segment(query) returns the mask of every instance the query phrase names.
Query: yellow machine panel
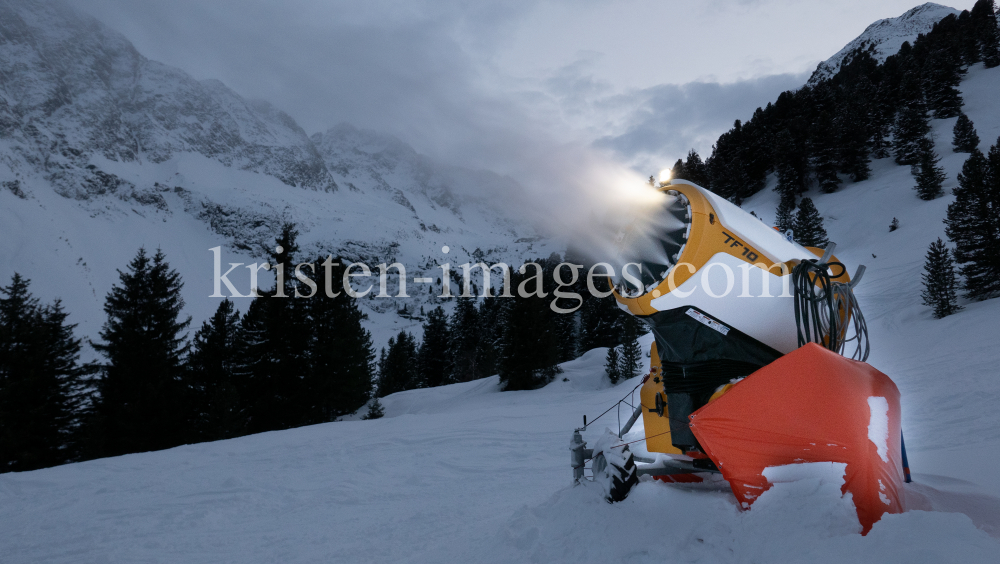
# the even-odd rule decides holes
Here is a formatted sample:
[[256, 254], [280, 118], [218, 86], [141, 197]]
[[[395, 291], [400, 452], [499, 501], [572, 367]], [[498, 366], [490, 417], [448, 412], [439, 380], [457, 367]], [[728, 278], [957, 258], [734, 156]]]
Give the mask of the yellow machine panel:
[[[646, 439], [646, 447], [649, 452], [658, 452], [670, 454], [684, 454], [672, 445], [669, 422], [669, 414], [666, 407], [666, 397], [663, 393], [659, 375], [660, 369], [660, 361], [657, 351], [655, 341], [651, 346], [650, 356], [651, 368], [649, 377], [640, 389], [640, 397]], [[655, 398], [660, 394], [663, 407], [663, 416], [661, 417], [656, 410], [657, 403]]]

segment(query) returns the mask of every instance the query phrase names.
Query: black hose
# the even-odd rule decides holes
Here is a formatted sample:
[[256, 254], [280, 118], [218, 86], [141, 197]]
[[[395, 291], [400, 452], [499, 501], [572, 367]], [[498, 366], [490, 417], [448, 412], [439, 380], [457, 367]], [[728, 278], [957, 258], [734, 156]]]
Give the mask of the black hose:
[[[848, 342], [856, 341], [856, 350], [850, 357], [864, 362], [867, 358], [869, 351], [867, 327], [851, 285], [832, 281], [847, 272], [845, 266], [840, 262], [819, 263], [815, 260], [804, 260], [792, 269], [792, 284], [795, 292], [794, 307], [799, 347], [814, 342], [842, 355]], [[848, 319], [853, 320], [853, 336], [847, 338], [845, 325]], [[839, 311], [842, 306], [845, 312], [843, 319]]]

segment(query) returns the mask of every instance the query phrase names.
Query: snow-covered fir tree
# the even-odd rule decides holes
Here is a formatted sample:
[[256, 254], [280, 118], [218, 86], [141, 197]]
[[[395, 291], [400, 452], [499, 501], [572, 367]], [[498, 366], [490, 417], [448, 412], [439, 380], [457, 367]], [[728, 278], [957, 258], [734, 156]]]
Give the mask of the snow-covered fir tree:
[[942, 318], [963, 309], [958, 305], [956, 292], [957, 284], [953, 261], [949, 250], [940, 237], [936, 242], [932, 243], [928, 250], [922, 276], [923, 286], [922, 296], [924, 305], [931, 307], [935, 318]]
[[926, 57], [921, 71], [924, 81], [924, 88], [928, 109], [933, 112], [935, 118], [941, 119], [954, 117], [960, 114], [963, 103], [958, 87], [961, 79], [961, 57], [957, 51], [943, 47], [934, 50]]
[[794, 228], [795, 196], [788, 194], [782, 194], [780, 198], [778, 207], [776, 213], [775, 225], [781, 233], [785, 233], [789, 230]]
[[955, 152], [971, 153], [979, 147], [980, 140], [972, 122], [964, 112], [959, 117], [953, 129], [953, 146]]
[[247, 414], [236, 373], [240, 358], [239, 336], [240, 328], [240, 317], [232, 301], [225, 299], [220, 304], [213, 316], [203, 323], [193, 339], [186, 377], [188, 384], [189, 408], [191, 413], [192, 435], [201, 440], [219, 440], [240, 436], [246, 432]]
[[958, 178], [959, 186], [954, 189], [955, 201], [949, 204], [945, 222], [947, 235], [955, 245], [954, 257], [964, 281], [965, 296], [975, 301], [1000, 296], [1000, 224], [997, 220], [996, 210], [1000, 209], [1000, 139], [997, 145], [991, 147], [988, 158], [977, 149], [967, 159]]
[[974, 29], [976, 40], [980, 50], [982, 60], [987, 68], [1000, 67], [1000, 34], [997, 23], [997, 7], [994, 0], [977, 0], [971, 11], [971, 16], [974, 23]]
[[388, 346], [384, 359], [380, 359], [379, 368], [379, 382], [378, 397], [384, 397], [390, 394], [419, 387], [419, 375], [417, 371], [417, 347], [414, 337], [403, 329], [399, 334], [389, 339]]
[[0, 289], [0, 472], [35, 470], [80, 459], [81, 417], [85, 415], [84, 378], [88, 371], [78, 360], [82, 342], [73, 336], [74, 326], [66, 323], [67, 315], [59, 300], [44, 306], [29, 293], [29, 281], [15, 272], [9, 285]]
[[836, 191], [841, 181], [837, 173], [838, 169], [838, 150], [834, 127], [834, 119], [830, 112], [824, 110], [819, 115], [810, 131], [810, 151], [812, 155], [812, 163], [820, 190], [827, 194]]
[[932, 141], [925, 137], [920, 144], [920, 153], [918, 162], [915, 166], [916, 174], [916, 190], [921, 200], [932, 200], [943, 195], [942, 185], [946, 177], [943, 168], [939, 165], [940, 159], [934, 150]]
[[384, 408], [380, 401], [380, 397], [375, 397], [372, 401], [367, 412], [363, 417], [363, 420], [372, 420], [384, 417]]
[[421, 383], [421, 387], [434, 387], [450, 382], [453, 371], [451, 363], [452, 357], [450, 347], [452, 336], [448, 324], [447, 316], [442, 307], [438, 306], [429, 312], [423, 326], [423, 338], [418, 351], [418, 377]]
[[98, 393], [90, 432], [92, 456], [109, 456], [168, 448], [184, 443], [187, 439], [186, 411], [184, 407], [183, 360], [187, 352], [186, 333], [191, 318], [181, 318], [184, 302], [180, 294], [182, 284], [179, 273], [171, 269], [161, 250], [151, 257], [141, 248], [125, 271], [119, 271], [119, 283], [107, 294], [104, 309], [108, 317], [99, 334], [101, 341], [92, 345], [104, 359], [96, 384]]
[[622, 379], [620, 356], [616, 347], [610, 347], [608, 350], [605, 361], [605, 371], [612, 384], [617, 384], [618, 381]]
[[929, 120], [922, 90], [917, 73], [907, 72], [903, 77], [900, 89], [900, 108], [895, 122], [893, 146], [896, 163], [902, 165], [913, 165], [919, 161], [921, 139], [925, 138], [930, 131]]
[[621, 346], [620, 361], [620, 378], [627, 379], [634, 377], [640, 372], [642, 365], [642, 351], [637, 339], [633, 338], [626, 340]]
[[820, 248], [824, 248], [829, 242], [828, 235], [823, 225], [823, 220], [811, 198], [803, 198], [799, 205], [799, 209], [796, 215], [794, 226], [793, 228], [795, 241], [804, 246], [808, 246]]

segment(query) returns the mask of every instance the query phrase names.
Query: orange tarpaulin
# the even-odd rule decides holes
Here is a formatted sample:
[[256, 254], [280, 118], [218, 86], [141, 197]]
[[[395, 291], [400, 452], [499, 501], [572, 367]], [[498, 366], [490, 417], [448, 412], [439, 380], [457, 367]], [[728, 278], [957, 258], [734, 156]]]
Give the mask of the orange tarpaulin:
[[811, 342], [749, 375], [727, 393], [691, 415], [691, 429], [708, 455], [719, 468], [743, 507], [748, 508], [758, 496], [772, 486], [762, 474], [766, 467], [824, 461], [846, 463], [846, 475], [842, 493], [851, 492], [865, 535], [884, 513], [901, 513], [904, 509], [902, 499], [903, 472], [900, 445], [900, 409], [898, 389], [888, 377], [865, 363], [848, 359]]

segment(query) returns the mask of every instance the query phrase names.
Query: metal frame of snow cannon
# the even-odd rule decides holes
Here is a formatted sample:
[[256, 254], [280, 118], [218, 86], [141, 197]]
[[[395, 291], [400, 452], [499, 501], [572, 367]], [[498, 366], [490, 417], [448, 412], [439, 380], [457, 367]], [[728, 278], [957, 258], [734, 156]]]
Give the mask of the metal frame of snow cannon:
[[[692, 461], [672, 459], [656, 459], [633, 455], [636, 465], [636, 475], [664, 476], [701, 473], [719, 473], [718, 469], [711, 467], [698, 466]], [[587, 479], [585, 475], [586, 463], [594, 458], [595, 452], [587, 447], [587, 442], [583, 440], [581, 433], [587, 431], [586, 416], [584, 416], [584, 426], [574, 430], [569, 448], [571, 452], [571, 461], [574, 483], [578, 484], [583, 480]], [[640, 403], [635, 409], [631, 417], [621, 429], [618, 434], [620, 439], [629, 431], [642, 413], [642, 406]]]

